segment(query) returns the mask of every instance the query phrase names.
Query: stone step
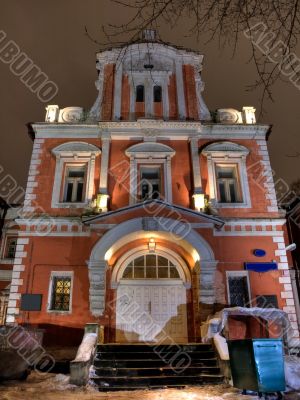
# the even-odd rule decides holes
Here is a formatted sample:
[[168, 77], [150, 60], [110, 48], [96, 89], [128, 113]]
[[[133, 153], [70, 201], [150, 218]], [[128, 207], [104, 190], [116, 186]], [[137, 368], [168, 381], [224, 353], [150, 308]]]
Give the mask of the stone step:
[[202, 373], [215, 375], [220, 374], [220, 368], [217, 366], [194, 366], [188, 367], [179, 372], [173, 368], [165, 365], [165, 366], [157, 368], [153, 367], [153, 368], [146, 367], [142, 368], [137, 367], [133, 368], [114, 368], [110, 367], [106, 368], [94, 368], [95, 374], [99, 376], [114, 377], [140, 377], [163, 376], [179, 376], [183, 375], [188, 376], [197, 376], [203, 374]]
[[138, 389], [145, 388], [159, 388], [180, 386], [195, 385], [193, 386], [208, 384], [215, 384], [223, 382], [223, 376], [220, 374], [200, 374], [202, 375], [182, 376], [159, 376], [131, 377], [126, 376], [118, 377], [110, 377], [102, 376], [94, 377], [93, 380], [100, 390], [106, 390], [108, 391], [112, 389], [124, 390], [128, 388], [134, 388]]
[[169, 360], [176, 358], [178, 359], [184, 357], [184, 354], [186, 354], [186, 358], [197, 359], [201, 359], [205, 358], [207, 359], [216, 357], [213, 350], [209, 351], [184, 351], [180, 352], [176, 351], [172, 352], [173, 351], [166, 352], [162, 351], [160, 352], [156, 352], [153, 350], [147, 351], [143, 351], [121, 352], [115, 352], [111, 351], [111, 352], [106, 351], [97, 352], [96, 359], [99, 360], [122, 360], [139, 359], [154, 360], [158, 359]]
[[[162, 368], [169, 364], [165, 361], [159, 358], [154, 360], [152, 359], [149, 360], [145, 359], [115, 360], [115, 359], [110, 360], [106, 360], [100, 359], [95, 358], [94, 363], [95, 368], [106, 368], [110, 367], [115, 368], [142, 368], [146, 366], [150, 368]], [[214, 356], [214, 358], [205, 359], [205, 358], [194, 360], [196, 359], [192, 359], [192, 365], [196, 367], [209, 366], [213, 366], [212, 367], [217, 365], [217, 360]]]
[[212, 350], [211, 344], [197, 343], [191, 344], [175, 344], [177, 345], [165, 344], [158, 345], [156, 344], [97, 344], [97, 352], [128, 352], [130, 353], [135, 351], [142, 352], [147, 352], [155, 350], [156, 351], [171, 351], [175, 352], [180, 351], [188, 351], [186, 352], [195, 351], [200, 351], [204, 350], [208, 351]]

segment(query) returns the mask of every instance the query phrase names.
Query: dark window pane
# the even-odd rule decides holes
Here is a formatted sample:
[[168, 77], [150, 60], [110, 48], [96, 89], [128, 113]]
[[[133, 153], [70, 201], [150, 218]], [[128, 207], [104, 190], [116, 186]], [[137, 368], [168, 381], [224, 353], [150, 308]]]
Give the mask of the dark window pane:
[[15, 257], [16, 246], [17, 240], [15, 239], [9, 239], [8, 242], [7, 249], [7, 253], [6, 257], [11, 259]]
[[154, 102], [161, 102], [162, 100], [162, 90], [161, 86], [154, 86], [153, 91]]
[[142, 279], [145, 278], [144, 267], [135, 267], [134, 270], [134, 278]]
[[165, 257], [159, 256], [158, 257], [158, 266], [168, 266], [168, 261]]
[[136, 102], [144, 102], [144, 86], [142, 85], [138, 85], [136, 88]]
[[83, 190], [83, 183], [79, 182], [78, 181], [77, 188], [76, 201], [79, 202], [83, 201], [82, 200]]
[[220, 198], [220, 202], [226, 202], [226, 197], [225, 186], [223, 182], [219, 182], [219, 188]]
[[134, 266], [144, 266], [144, 256], [141, 256], [137, 258], [134, 260]]
[[156, 255], [146, 255], [146, 266], [156, 266]]
[[168, 267], [159, 267], [158, 270], [158, 278], [168, 278]]
[[52, 306], [51, 308], [52, 310], [63, 311], [68, 311], [70, 307], [70, 300], [71, 282], [71, 278], [59, 277], [55, 277], [53, 280]]
[[146, 278], [154, 279], [158, 278], [156, 276], [156, 267], [147, 267], [146, 270]]
[[235, 187], [234, 183], [230, 183], [229, 185], [230, 195], [230, 199], [232, 203], [237, 202], [236, 191], [235, 192]]
[[70, 183], [67, 184], [67, 188], [66, 199], [64, 199], [68, 202], [71, 202], [72, 200], [73, 185], [74, 184], [70, 182]]
[[247, 281], [247, 277], [229, 277], [228, 282], [229, 286], [230, 298], [230, 305], [233, 306], [248, 307], [250, 306], [249, 301], [248, 286]]
[[234, 169], [232, 168], [220, 167], [222, 168], [218, 168], [218, 178], [233, 179], [235, 178], [234, 173]]
[[179, 278], [179, 274], [176, 267], [170, 267], [170, 278], [174, 278], [172, 279], [177, 278], [175, 279]]
[[133, 277], [133, 267], [129, 266], [125, 269], [125, 270], [123, 274], [123, 278], [126, 279], [132, 279]]
[[80, 169], [76, 170], [74, 169], [70, 169], [68, 172], [68, 176], [71, 178], [84, 178], [85, 171], [83, 170], [85, 169]]
[[155, 179], [159, 179], [159, 172], [158, 170], [154, 170], [152, 171], [143, 171], [142, 174], [142, 179], [148, 180]]
[[261, 296], [257, 296], [256, 299], [257, 307], [264, 308], [278, 308], [278, 300], [276, 295], [259, 295]]

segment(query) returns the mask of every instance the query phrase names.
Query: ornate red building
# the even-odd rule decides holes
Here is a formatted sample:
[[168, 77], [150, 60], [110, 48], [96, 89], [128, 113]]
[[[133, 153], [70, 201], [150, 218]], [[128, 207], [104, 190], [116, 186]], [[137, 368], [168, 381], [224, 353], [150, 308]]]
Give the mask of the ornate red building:
[[[156, 41], [152, 32], [146, 32], [144, 39], [137, 43], [97, 53], [97, 100], [88, 114], [79, 107], [60, 108], [55, 105], [48, 105], [45, 122], [31, 124], [34, 142], [23, 211], [16, 221], [19, 225], [6, 320], [8, 324], [29, 324], [45, 328], [52, 341], [61, 340], [56, 333], [65, 330], [82, 332], [85, 323], [96, 322], [105, 326], [105, 342], [135, 342], [160, 339], [162, 335], [181, 343], [200, 340], [200, 324], [210, 313], [227, 305], [260, 305], [261, 296], [288, 313], [296, 341], [299, 335], [285, 242], [285, 220], [278, 209], [267, 147], [270, 126], [256, 123], [254, 107], [244, 107], [241, 112], [233, 109], [221, 109], [211, 117], [202, 96], [204, 86], [201, 76], [203, 55]], [[128, 304], [136, 305], [150, 316], [156, 327], [152, 330], [146, 329], [147, 324], [128, 317]]]

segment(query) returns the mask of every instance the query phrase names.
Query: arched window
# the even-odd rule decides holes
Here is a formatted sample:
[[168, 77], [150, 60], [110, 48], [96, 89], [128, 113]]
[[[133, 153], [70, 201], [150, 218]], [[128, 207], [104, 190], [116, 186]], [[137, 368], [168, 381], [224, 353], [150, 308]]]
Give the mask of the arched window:
[[138, 85], [136, 88], [136, 102], [144, 102], [144, 86], [142, 85]]
[[154, 86], [153, 89], [153, 94], [154, 102], [161, 102], [162, 100], [162, 90], [161, 86]]
[[176, 266], [168, 259], [160, 255], [156, 254], [145, 254], [147, 255], [142, 255], [132, 260], [124, 270], [122, 278], [125, 279], [180, 279], [179, 273]]

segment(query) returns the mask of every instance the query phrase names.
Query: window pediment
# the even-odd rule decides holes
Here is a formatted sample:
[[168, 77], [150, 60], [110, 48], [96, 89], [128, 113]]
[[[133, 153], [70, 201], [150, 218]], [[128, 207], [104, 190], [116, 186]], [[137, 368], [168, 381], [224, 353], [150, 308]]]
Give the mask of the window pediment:
[[170, 147], [164, 144], [159, 143], [155, 142], [146, 142], [138, 144], [132, 146], [126, 150], [126, 154], [128, 157], [141, 158], [150, 158], [148, 157], [157, 158], [163, 158], [172, 157], [175, 155], [175, 151]]
[[248, 149], [244, 146], [240, 145], [236, 143], [224, 141], [225, 142], [220, 142], [212, 143], [208, 145], [202, 150], [202, 154], [206, 156], [210, 155], [211, 156], [221, 157], [225, 156], [240, 157], [245, 156], [249, 154], [249, 149]]
[[101, 150], [97, 147], [95, 145], [84, 142], [68, 142], [60, 145], [52, 149], [52, 153], [56, 156], [65, 157], [72, 157], [77, 154], [84, 157], [88, 157], [93, 155], [95, 156], [101, 153]]

